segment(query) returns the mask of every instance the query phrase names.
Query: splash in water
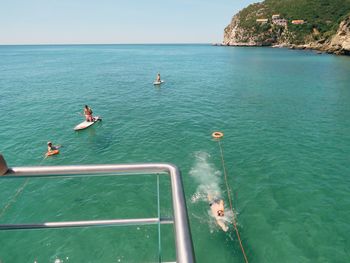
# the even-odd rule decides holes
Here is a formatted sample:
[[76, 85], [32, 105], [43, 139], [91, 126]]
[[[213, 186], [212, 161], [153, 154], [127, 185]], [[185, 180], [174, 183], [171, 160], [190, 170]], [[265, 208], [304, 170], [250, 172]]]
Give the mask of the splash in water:
[[217, 198], [221, 198], [222, 194], [221, 193], [220, 185], [221, 181], [221, 172], [214, 167], [208, 160], [211, 156], [205, 152], [195, 152], [195, 163], [193, 167], [190, 171], [190, 174], [198, 184], [197, 191], [192, 195], [191, 201], [194, 203], [198, 201], [207, 201], [207, 195], [215, 196]]
[[[199, 201], [203, 201], [208, 202], [208, 196], [210, 196], [214, 199], [224, 199], [220, 185], [222, 183], [222, 179], [221, 172], [215, 168], [215, 166], [209, 162], [210, 156], [207, 152], [195, 152], [195, 163], [193, 167], [190, 171], [190, 175], [192, 176], [198, 185], [196, 192], [192, 195], [191, 200], [192, 203], [195, 203]], [[223, 216], [221, 220], [223, 220], [227, 224], [234, 220], [234, 213], [230, 210], [225, 207], [225, 216]], [[210, 225], [211, 232], [213, 232], [214, 228], [218, 229], [213, 219]], [[208, 213], [211, 218], [215, 218], [211, 212], [208, 208]]]

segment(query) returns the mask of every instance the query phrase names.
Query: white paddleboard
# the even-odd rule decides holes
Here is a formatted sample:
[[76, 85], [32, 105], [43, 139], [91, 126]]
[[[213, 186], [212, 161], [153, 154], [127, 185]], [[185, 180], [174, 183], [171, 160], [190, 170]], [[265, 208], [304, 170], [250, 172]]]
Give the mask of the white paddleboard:
[[156, 81], [152, 83], [155, 85], [159, 85], [165, 82], [163, 81], [165, 80], [160, 80], [162, 81]]
[[97, 116], [93, 117], [94, 121], [92, 122], [85, 121], [81, 123], [74, 127], [74, 130], [77, 130], [75, 131], [85, 129], [93, 125], [97, 122], [102, 120], [101, 117]]

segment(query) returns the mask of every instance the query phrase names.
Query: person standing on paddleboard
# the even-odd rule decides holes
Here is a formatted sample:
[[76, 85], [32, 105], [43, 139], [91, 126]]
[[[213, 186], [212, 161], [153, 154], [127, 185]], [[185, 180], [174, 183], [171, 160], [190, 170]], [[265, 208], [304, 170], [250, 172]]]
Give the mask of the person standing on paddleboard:
[[93, 118], [92, 114], [93, 112], [91, 108], [87, 105], [85, 105], [84, 109], [84, 113], [86, 120], [86, 121], [91, 122], [93, 122]]
[[161, 82], [161, 80], [160, 73], [157, 74], [156, 82]]

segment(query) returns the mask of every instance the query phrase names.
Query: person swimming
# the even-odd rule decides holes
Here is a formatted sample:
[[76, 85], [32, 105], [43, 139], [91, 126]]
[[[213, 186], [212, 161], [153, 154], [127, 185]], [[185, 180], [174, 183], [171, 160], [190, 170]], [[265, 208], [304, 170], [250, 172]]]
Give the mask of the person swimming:
[[228, 227], [225, 223], [224, 214], [225, 216], [224, 209], [224, 200], [220, 198], [213, 198], [209, 193], [208, 195], [208, 199], [211, 210], [213, 216], [216, 220], [217, 224], [221, 227], [223, 231], [227, 232], [229, 228]]
[[49, 152], [51, 152], [58, 149], [59, 147], [58, 146], [54, 146], [50, 140], [49, 142], [47, 142], [48, 149], [46, 150]]
[[50, 140], [48, 143], [47, 141], [47, 152], [45, 154], [45, 158], [49, 156], [55, 155], [59, 153], [59, 150], [57, 150], [61, 147], [60, 145], [56, 145], [54, 146]]
[[84, 114], [87, 122], [93, 122], [94, 120], [92, 114], [93, 112], [91, 108], [87, 105], [85, 105], [84, 110]]

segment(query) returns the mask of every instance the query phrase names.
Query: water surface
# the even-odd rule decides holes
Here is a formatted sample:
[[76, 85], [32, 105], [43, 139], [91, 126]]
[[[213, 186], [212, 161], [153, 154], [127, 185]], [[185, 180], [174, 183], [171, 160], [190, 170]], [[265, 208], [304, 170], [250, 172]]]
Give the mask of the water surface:
[[[225, 134], [221, 143], [240, 233], [250, 262], [346, 262], [350, 256], [350, 195], [349, 191], [350, 183], [350, 58], [283, 49], [213, 47], [205, 45], [80, 45], [74, 46], [0, 46], [0, 109], [3, 121], [0, 127], [0, 149], [10, 166], [54, 165], [149, 162], [170, 162], [178, 165], [182, 173], [197, 262], [244, 262], [234, 231], [226, 233], [219, 230], [208, 213], [209, 209], [204, 190], [213, 187], [225, 198], [227, 212], [229, 208], [218, 143], [211, 139], [211, 133], [218, 130]], [[145, 177], [100, 178], [0, 180], [0, 222], [8, 223], [157, 216], [156, 177], [149, 175]], [[157, 226], [111, 227], [81, 229], [21, 231], [1, 232], [0, 262], [153, 262], [158, 258]], [[83, 120], [80, 113], [85, 104], [91, 106], [96, 114], [103, 117], [103, 121], [83, 132], [74, 132], [73, 127]], [[172, 228], [162, 225], [162, 256], [165, 261], [175, 260]], [[162, 216], [171, 216], [169, 181], [161, 176], [162, 196]], [[48, 159], [43, 158], [48, 139], [63, 146], [59, 155]], [[158, 71], [166, 82], [158, 88], [151, 85]]]

